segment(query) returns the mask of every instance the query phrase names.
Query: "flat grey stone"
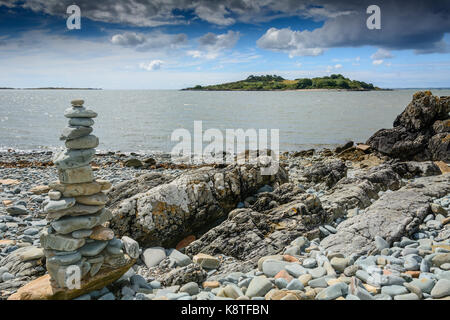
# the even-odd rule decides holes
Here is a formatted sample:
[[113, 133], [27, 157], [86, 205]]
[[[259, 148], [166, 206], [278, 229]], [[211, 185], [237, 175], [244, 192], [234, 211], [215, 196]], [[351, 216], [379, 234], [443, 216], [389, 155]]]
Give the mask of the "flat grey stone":
[[80, 229], [82, 230], [77, 230], [72, 232], [71, 235], [74, 238], [87, 238], [92, 234], [93, 230], [89, 229]]
[[68, 149], [84, 149], [89, 150], [95, 148], [99, 145], [99, 138], [94, 135], [88, 135], [76, 139], [66, 140], [65, 145]]
[[414, 293], [406, 293], [408, 294], [403, 294], [394, 296], [394, 300], [420, 300], [418, 296]]
[[344, 271], [348, 264], [348, 259], [345, 258], [333, 257], [330, 262], [332, 267], [335, 268], [333, 269], [342, 273]]
[[344, 295], [347, 290], [347, 285], [344, 283], [337, 283], [323, 290], [316, 296], [316, 300], [333, 300], [339, 297]]
[[450, 296], [450, 280], [444, 279], [440, 279], [433, 288], [431, 292], [431, 296], [436, 299], [445, 297]]
[[285, 249], [284, 254], [289, 255], [295, 256], [296, 255], [300, 255], [301, 253], [301, 248], [298, 246], [290, 246]]
[[76, 202], [75, 198], [62, 198], [59, 200], [50, 200], [46, 206], [44, 207], [44, 211], [48, 213], [55, 212], [73, 207], [76, 203]]
[[276, 278], [274, 282], [278, 289], [283, 289], [287, 287], [288, 283], [286, 279], [282, 278]]
[[272, 284], [266, 277], [262, 276], [257, 276], [259, 277], [254, 277], [250, 283], [248, 288], [246, 292], [246, 296], [250, 298], [257, 297], [263, 297], [266, 293], [272, 289]]
[[271, 260], [267, 260], [263, 262], [262, 266], [262, 270], [267, 277], [273, 277], [282, 270], [286, 269], [284, 268], [290, 263], [285, 261]]
[[405, 281], [404, 285], [410, 292], [415, 294], [417, 295], [419, 299], [421, 299], [423, 298], [423, 294], [421, 289], [418, 287], [410, 283], [406, 282]]
[[318, 267], [313, 269], [308, 269], [308, 273], [312, 275], [313, 279], [316, 279], [325, 276], [327, 273], [326, 269], [322, 267]]
[[328, 277], [320, 277], [322, 278], [313, 279], [308, 282], [308, 286], [309, 286], [312, 288], [324, 288], [328, 287], [328, 282], [327, 284]]
[[362, 270], [358, 270], [355, 274], [356, 277], [362, 281], [366, 283], [367, 283], [370, 277], [370, 276], [366, 271]]
[[303, 260], [302, 265], [304, 268], [308, 268], [308, 269], [317, 267], [317, 263], [316, 259], [312, 258], [308, 258]]
[[85, 136], [89, 135], [93, 130], [91, 127], [75, 126], [70, 126], [65, 128], [64, 128], [59, 139], [61, 140], [65, 140], [76, 139]]
[[90, 257], [98, 255], [108, 244], [108, 241], [93, 241], [95, 242], [88, 243], [86, 244], [78, 250], [82, 256]]
[[417, 287], [424, 293], [431, 294], [431, 292], [436, 283], [436, 280], [431, 279], [427, 278], [423, 278], [419, 279], [414, 279], [409, 283]]
[[50, 249], [62, 251], [73, 251], [81, 247], [85, 244], [85, 239], [76, 239], [68, 236], [57, 234], [50, 234], [47, 230], [43, 230], [40, 236], [40, 240], [41, 246], [45, 249]]
[[404, 294], [408, 293], [408, 290], [403, 286], [396, 285], [392, 285], [390, 286], [383, 286], [381, 290], [382, 295], [383, 294], [386, 294], [391, 296], [395, 296]]
[[97, 117], [97, 113], [91, 110], [87, 109], [83, 107], [73, 107], [66, 109], [64, 112], [64, 116], [68, 118], [93, 118]]
[[301, 281], [297, 279], [292, 279], [288, 284], [286, 288], [289, 290], [304, 290], [304, 287]]
[[72, 126], [82, 126], [89, 127], [93, 126], [95, 122], [90, 118], [70, 118], [69, 121], [69, 125]]
[[154, 289], [160, 289], [161, 287], [161, 283], [159, 282], [160, 281], [154, 280], [149, 283], [152, 287]]
[[179, 291], [181, 292], [185, 292], [192, 296], [198, 294], [200, 291], [198, 284], [194, 282], [189, 282], [181, 287]]
[[39, 229], [35, 228], [26, 228], [28, 229], [24, 230], [23, 234], [26, 235], [33, 236], [39, 233]]
[[450, 271], [445, 271], [440, 273], [436, 276], [438, 280], [443, 279], [445, 279], [450, 280]]
[[180, 267], [186, 266], [192, 263], [192, 259], [188, 256], [182, 253], [175, 249], [174, 249], [170, 251], [169, 257], [175, 260], [177, 264], [177, 266], [182, 266]]
[[[60, 169], [64, 169], [75, 168], [86, 166], [91, 162], [95, 153], [95, 149], [89, 148], [91, 149], [69, 150], [67, 149], [62, 151], [55, 156], [53, 160], [55, 166]], [[78, 139], [83, 139], [82, 137]]]
[[75, 252], [75, 253], [64, 255], [56, 255], [47, 259], [52, 263], [54, 263], [60, 265], [69, 265], [74, 264], [80, 261], [82, 257], [80, 253], [79, 252]]
[[406, 257], [405, 259], [404, 268], [409, 271], [418, 271], [420, 268], [420, 266], [417, 260], [411, 257]]
[[157, 265], [163, 260], [166, 258], [166, 253], [163, 247], [153, 247], [145, 250], [144, 251], [142, 255], [143, 260], [147, 267], [150, 268]]
[[111, 216], [110, 210], [101, 210], [99, 213], [91, 215], [87, 215], [71, 217], [71, 216], [64, 217], [51, 223], [52, 228], [57, 232], [61, 234], [68, 234], [78, 230], [92, 229], [92, 228], [105, 222], [109, 220]]
[[306, 269], [299, 264], [297, 263], [292, 263], [285, 266], [285, 270], [291, 275], [296, 278], [297, 278], [300, 276], [308, 273]]
[[18, 215], [24, 215], [28, 214], [28, 212], [24, 205], [14, 205], [6, 208], [6, 212], [13, 216]]

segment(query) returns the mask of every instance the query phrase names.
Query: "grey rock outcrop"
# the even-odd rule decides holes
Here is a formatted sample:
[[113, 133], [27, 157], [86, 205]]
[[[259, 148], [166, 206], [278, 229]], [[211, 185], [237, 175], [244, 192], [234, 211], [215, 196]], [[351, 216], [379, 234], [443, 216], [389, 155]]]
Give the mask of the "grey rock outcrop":
[[241, 260], [257, 262], [260, 257], [279, 253], [287, 245], [292, 241], [302, 235], [308, 235], [313, 236], [318, 234], [317, 227], [325, 220], [325, 214], [321, 207], [319, 199], [313, 195], [303, 193], [288, 203], [267, 211], [259, 212], [249, 209], [237, 209], [230, 212], [226, 221], [206, 233], [199, 239], [193, 242], [185, 249], [187, 254], [205, 253], [213, 255], [221, 253]]
[[[113, 200], [113, 217], [110, 227], [117, 233], [123, 235], [130, 235], [143, 245], [150, 246], [160, 245], [166, 247], [173, 247], [178, 241], [191, 234], [202, 233], [225, 218], [230, 211], [236, 208], [236, 204], [257, 191], [261, 187], [267, 184], [280, 184], [287, 181], [287, 173], [281, 166], [275, 175], [261, 175], [261, 167], [257, 164], [247, 164], [245, 165], [231, 165], [225, 168], [200, 168], [184, 174], [171, 181], [160, 176], [147, 177], [140, 183], [144, 188], [141, 192], [120, 202]], [[136, 191], [135, 187], [117, 193], [119, 198]], [[170, 181], [153, 187], [153, 179], [157, 182]]]
[[430, 91], [415, 93], [412, 101], [406, 108], [403, 113], [398, 116], [393, 125], [394, 129], [382, 129], [375, 133], [367, 142], [373, 149], [394, 158], [423, 161], [424, 160], [433, 160], [450, 161], [450, 140], [449, 127], [450, 97], [441, 97], [433, 96]]
[[314, 164], [310, 167], [306, 168], [305, 172], [305, 176], [308, 182], [319, 183], [325, 183], [326, 187], [330, 188], [336, 184], [339, 180], [346, 176], [347, 168], [342, 160], [338, 159], [332, 159]]
[[177, 177], [167, 173], [152, 172], [152, 173], [143, 174], [138, 177], [128, 181], [123, 182], [111, 188], [108, 192], [108, 198], [107, 207], [112, 210], [116, 208], [122, 201], [144, 191], [149, 190], [159, 185], [169, 183], [173, 181]]
[[390, 244], [398, 240], [403, 236], [408, 236], [412, 234], [427, 215], [431, 212], [430, 205], [432, 201], [432, 197], [441, 197], [450, 192], [450, 174], [437, 176], [418, 178], [416, 181], [408, 184], [397, 191], [386, 193], [382, 196], [368, 208], [364, 214], [353, 217], [341, 223], [337, 229], [337, 233], [329, 236], [321, 242], [323, 248], [332, 252], [341, 253], [345, 255], [349, 255], [353, 253], [365, 254], [375, 250], [375, 236], [383, 237]]
[[357, 170], [350, 172], [346, 177], [342, 179], [326, 194], [321, 199], [323, 208], [327, 213], [328, 222], [333, 220], [346, 214], [349, 209], [358, 208], [366, 208], [372, 204], [371, 200], [378, 198], [378, 191], [395, 190], [400, 189], [401, 183], [401, 176], [395, 172], [391, 166], [387, 164], [383, 164], [373, 167], [367, 170]]

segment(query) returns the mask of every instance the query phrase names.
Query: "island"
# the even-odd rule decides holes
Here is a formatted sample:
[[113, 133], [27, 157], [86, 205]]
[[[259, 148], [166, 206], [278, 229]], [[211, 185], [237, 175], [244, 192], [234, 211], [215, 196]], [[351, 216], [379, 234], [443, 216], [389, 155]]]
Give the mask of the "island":
[[182, 89], [183, 90], [208, 91], [276, 91], [299, 90], [334, 90], [357, 91], [362, 91], [385, 90], [377, 87], [372, 84], [347, 78], [340, 74], [334, 74], [329, 76], [312, 78], [301, 78], [293, 80], [288, 80], [276, 75], [266, 75], [260, 76], [250, 75], [247, 79], [239, 81], [221, 84], [205, 86], [198, 85], [194, 87]]

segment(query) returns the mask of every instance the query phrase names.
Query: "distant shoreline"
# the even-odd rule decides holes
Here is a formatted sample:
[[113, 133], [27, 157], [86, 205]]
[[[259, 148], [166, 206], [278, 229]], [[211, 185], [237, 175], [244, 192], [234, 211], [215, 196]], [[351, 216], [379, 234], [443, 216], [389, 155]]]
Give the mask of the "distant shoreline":
[[4, 87], [0, 87], [0, 90], [104, 90], [101, 88], [73, 88], [55, 87], [51, 87], [33, 88], [14, 88]]

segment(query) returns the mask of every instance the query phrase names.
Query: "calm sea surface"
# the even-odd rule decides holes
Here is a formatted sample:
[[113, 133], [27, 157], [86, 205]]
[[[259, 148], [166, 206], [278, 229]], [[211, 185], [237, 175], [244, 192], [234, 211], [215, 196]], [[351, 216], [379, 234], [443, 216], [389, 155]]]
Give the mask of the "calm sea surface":
[[[286, 151], [326, 147], [352, 140], [356, 142], [364, 142], [377, 130], [383, 128], [391, 128], [395, 118], [410, 101], [415, 90], [404, 90], [380, 92], [215, 92], [111, 90], [94, 91], [50, 90], [0, 90], [0, 148], [22, 150], [50, 149], [62, 147], [63, 143], [58, 138], [67, 121], [63, 114], [72, 99], [81, 98], [85, 100], [85, 105], [100, 114], [95, 120], [94, 132], [100, 139], [99, 150], [110, 150], [128, 152], [158, 151], [169, 152], [176, 143], [171, 141], [171, 135], [174, 129], [185, 128], [193, 134], [195, 120], [203, 120], [203, 131], [214, 127], [225, 133], [225, 129], [279, 129], [280, 149]], [[435, 95], [450, 95], [450, 90], [432, 90]]]

